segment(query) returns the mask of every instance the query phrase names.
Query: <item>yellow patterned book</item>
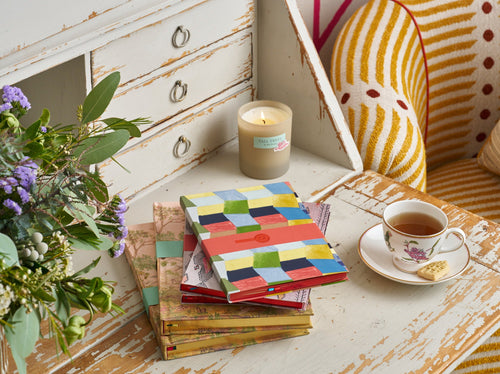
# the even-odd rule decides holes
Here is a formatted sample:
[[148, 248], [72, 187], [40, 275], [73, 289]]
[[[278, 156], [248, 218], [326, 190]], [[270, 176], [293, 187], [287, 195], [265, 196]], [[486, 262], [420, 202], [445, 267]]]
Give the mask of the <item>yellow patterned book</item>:
[[227, 329], [223, 332], [214, 333], [209, 329], [200, 329], [192, 330], [190, 335], [180, 334], [161, 335], [162, 324], [160, 318], [160, 309], [158, 295], [155, 247], [156, 234], [153, 222], [130, 226], [125, 249], [125, 254], [133, 273], [142, 296], [149, 318], [158, 341], [163, 358], [167, 360], [226, 349], [228, 349], [304, 335], [308, 333], [307, 329], [311, 325], [298, 326], [294, 329], [274, 328], [263, 328], [259, 330], [251, 326], [245, 328]]
[[155, 328], [155, 335], [157, 336], [160, 346], [162, 355], [165, 360], [169, 360], [227, 349], [234, 349], [240, 347], [279, 340], [306, 335], [309, 333], [307, 328], [268, 330], [258, 330], [246, 332], [232, 333], [183, 334], [160, 335], [160, 320], [159, 305], [151, 307], [150, 321]]

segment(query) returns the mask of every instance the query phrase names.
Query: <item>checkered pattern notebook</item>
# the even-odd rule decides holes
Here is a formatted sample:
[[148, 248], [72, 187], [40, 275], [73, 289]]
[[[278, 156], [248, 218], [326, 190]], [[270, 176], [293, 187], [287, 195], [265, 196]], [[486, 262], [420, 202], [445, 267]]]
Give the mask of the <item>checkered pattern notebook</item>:
[[300, 200], [288, 182], [280, 182], [250, 187], [182, 196], [180, 200], [188, 221], [202, 246], [203, 250], [208, 257], [226, 295], [230, 302], [250, 300], [271, 294], [347, 280], [347, 269], [310, 216], [303, 208]]

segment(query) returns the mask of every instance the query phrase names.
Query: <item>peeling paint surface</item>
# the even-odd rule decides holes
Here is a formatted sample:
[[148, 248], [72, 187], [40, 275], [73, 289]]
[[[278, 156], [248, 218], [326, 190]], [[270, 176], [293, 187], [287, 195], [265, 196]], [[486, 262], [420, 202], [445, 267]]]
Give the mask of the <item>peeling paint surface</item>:
[[[326, 236], [349, 269], [349, 281], [339, 284], [314, 288], [310, 298], [314, 312], [312, 328], [307, 336], [167, 361], [162, 361], [154, 335], [142, 307], [129, 270], [122, 264], [109, 264], [109, 276], [119, 275], [119, 301], [128, 311], [127, 315], [111, 320], [99, 317], [89, 328], [89, 336], [72, 350], [73, 363], [63, 357], [59, 362], [48, 340], [39, 343], [35, 353], [27, 360], [34, 373], [50, 372], [56, 373], [128, 373], [230, 374], [234, 373], [271, 374], [279, 372], [301, 373], [305, 372], [360, 374], [397, 372], [402, 373], [449, 373], [477, 345], [500, 325], [500, 274], [489, 261], [498, 251], [498, 226], [434, 198], [393, 182], [389, 179], [372, 172], [365, 172], [336, 187], [324, 202], [331, 205], [331, 216]], [[399, 198], [420, 198], [442, 207], [454, 223], [461, 224], [467, 235], [473, 256], [470, 266], [459, 276], [447, 282], [425, 286], [406, 285], [386, 279], [369, 269], [360, 259], [356, 249], [360, 235], [368, 228], [379, 222], [383, 207], [393, 200], [395, 195]]]

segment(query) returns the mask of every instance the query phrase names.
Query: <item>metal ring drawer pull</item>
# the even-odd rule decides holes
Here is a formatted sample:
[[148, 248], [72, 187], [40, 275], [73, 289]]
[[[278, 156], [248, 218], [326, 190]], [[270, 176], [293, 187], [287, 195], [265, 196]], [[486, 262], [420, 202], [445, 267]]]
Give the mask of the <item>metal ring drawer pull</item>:
[[187, 83], [183, 83], [181, 80], [177, 80], [174, 85], [171, 91], [170, 96], [171, 100], [174, 102], [181, 102], [186, 97], [188, 89], [188, 87]]
[[[172, 36], [172, 42], [173, 46], [177, 48], [181, 48], [185, 46], [188, 42], [190, 38], [190, 32], [188, 29], [181, 25], [182, 26], [178, 26]], [[179, 44], [178, 41], [180, 35], [182, 35], [182, 39], [181, 39]]]
[[[180, 136], [174, 147], [174, 148], [173, 152], [175, 157], [180, 158], [186, 155], [190, 149], [191, 143], [185, 136]], [[184, 148], [182, 152], [179, 151], [181, 145], [184, 145]]]

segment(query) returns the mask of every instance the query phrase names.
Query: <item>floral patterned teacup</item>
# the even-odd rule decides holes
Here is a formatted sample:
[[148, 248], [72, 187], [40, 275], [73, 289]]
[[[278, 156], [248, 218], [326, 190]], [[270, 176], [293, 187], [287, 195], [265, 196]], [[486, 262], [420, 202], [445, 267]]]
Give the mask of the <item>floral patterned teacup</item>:
[[383, 227], [384, 239], [389, 250], [393, 252], [393, 263], [399, 269], [406, 272], [413, 273], [426, 264], [439, 253], [454, 251], [462, 247], [466, 238], [465, 234], [460, 228], [448, 228], [448, 218], [442, 210], [431, 204], [417, 200], [403, 200], [391, 204], [386, 207], [383, 214]]

